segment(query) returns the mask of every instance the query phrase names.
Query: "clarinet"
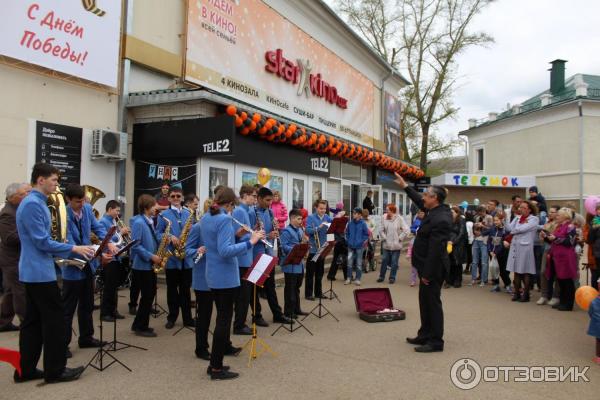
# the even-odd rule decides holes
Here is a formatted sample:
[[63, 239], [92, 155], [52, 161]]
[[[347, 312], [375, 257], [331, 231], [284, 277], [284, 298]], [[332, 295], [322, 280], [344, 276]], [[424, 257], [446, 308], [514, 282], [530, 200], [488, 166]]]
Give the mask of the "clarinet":
[[[264, 224], [259, 214], [256, 206], [255, 205], [254, 209], [256, 220], [255, 230], [260, 231], [260, 230], [264, 230]], [[261, 241], [268, 247], [272, 248], [274, 247], [266, 238], [262, 240]]]

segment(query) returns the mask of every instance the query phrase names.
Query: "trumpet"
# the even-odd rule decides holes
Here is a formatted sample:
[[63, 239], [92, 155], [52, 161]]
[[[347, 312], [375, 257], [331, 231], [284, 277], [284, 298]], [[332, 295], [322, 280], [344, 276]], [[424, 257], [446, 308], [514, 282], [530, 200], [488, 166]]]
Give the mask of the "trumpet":
[[120, 230], [127, 227], [120, 217], [116, 217], [115, 220], [118, 230], [116, 234], [119, 240], [115, 243], [117, 247], [127, 246], [132, 240], [129, 234], [122, 234], [121, 235]]
[[[231, 215], [232, 220], [236, 223], [243, 229], [252, 234], [256, 232], [257, 231], [253, 230], [247, 225], [239, 221], [233, 217]], [[273, 244], [270, 243], [270, 242], [265, 239], [261, 239], [261, 241], [264, 245], [268, 247], [273, 248]]]

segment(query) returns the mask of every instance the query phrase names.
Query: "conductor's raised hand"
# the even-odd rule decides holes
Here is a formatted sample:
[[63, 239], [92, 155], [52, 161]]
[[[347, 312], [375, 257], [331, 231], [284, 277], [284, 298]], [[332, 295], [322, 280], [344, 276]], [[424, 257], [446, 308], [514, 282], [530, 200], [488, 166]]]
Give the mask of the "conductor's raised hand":
[[393, 181], [396, 183], [403, 189], [405, 189], [408, 185], [401, 175], [399, 173], [395, 172], [396, 179]]

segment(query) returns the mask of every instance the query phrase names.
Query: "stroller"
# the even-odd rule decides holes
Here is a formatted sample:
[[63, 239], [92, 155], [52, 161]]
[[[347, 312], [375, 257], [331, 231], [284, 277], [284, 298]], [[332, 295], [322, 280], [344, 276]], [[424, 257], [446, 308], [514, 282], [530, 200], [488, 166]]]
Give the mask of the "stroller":
[[377, 263], [375, 259], [375, 249], [377, 245], [378, 239], [369, 239], [366, 250], [363, 254], [363, 261], [362, 266], [363, 264], [362, 271], [367, 274], [369, 271], [375, 271], [377, 267]]

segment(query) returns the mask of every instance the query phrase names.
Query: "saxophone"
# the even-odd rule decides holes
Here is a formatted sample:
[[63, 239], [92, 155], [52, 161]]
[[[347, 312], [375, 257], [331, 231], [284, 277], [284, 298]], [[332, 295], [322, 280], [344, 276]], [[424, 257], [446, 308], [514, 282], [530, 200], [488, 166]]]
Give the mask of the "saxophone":
[[165, 268], [167, 261], [173, 254], [167, 248], [169, 244], [170, 240], [171, 221], [166, 218], [159, 215], [159, 217], [164, 218], [167, 225], [160, 242], [159, 246], [155, 255], [160, 258], [160, 262], [153, 265], [153, 269], [155, 273], [162, 272]]
[[177, 258], [182, 260], [185, 259], [185, 247], [190, 231], [195, 219], [195, 213], [190, 210], [190, 214], [186, 221], [179, 238], [179, 242], [178, 246], [175, 246], [173, 253]]

